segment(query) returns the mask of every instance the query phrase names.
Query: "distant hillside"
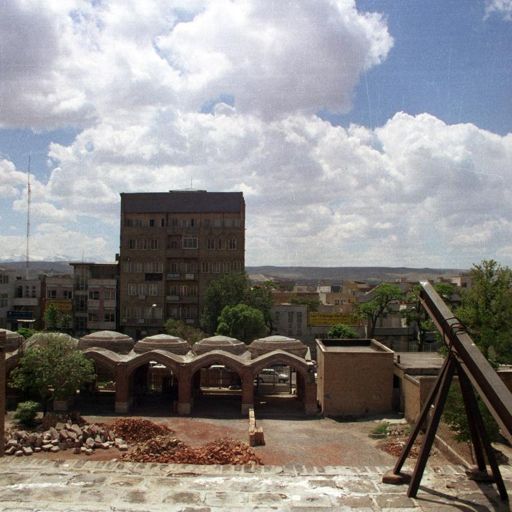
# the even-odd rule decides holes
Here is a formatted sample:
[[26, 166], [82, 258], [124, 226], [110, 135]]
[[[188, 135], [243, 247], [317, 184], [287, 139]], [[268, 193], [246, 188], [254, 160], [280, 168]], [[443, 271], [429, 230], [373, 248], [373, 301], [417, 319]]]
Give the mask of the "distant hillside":
[[[261, 279], [269, 279], [274, 278], [288, 280], [304, 284], [310, 283], [315, 284], [321, 281], [330, 282], [339, 282], [345, 280], [366, 281], [370, 282], [393, 281], [405, 278], [410, 281], [417, 281], [427, 279], [435, 279], [441, 276], [447, 276], [460, 274], [468, 269], [446, 269], [391, 267], [290, 267], [268, 266], [258, 266], [256, 267], [246, 267], [247, 274], [257, 276]], [[41, 273], [52, 274], [61, 274], [72, 273], [73, 269], [67, 262], [59, 261], [35, 261], [29, 263], [30, 275], [36, 275]], [[12, 269], [25, 272], [25, 262], [0, 262], [0, 268]]]
[[416, 281], [429, 279], [433, 280], [442, 276], [446, 276], [457, 275], [468, 270], [464, 269], [442, 269], [422, 268], [392, 267], [287, 267], [259, 266], [257, 267], [246, 267], [247, 274], [261, 275], [271, 278], [285, 279], [305, 284], [310, 283], [316, 283], [320, 281], [333, 282], [339, 282], [344, 280], [365, 281], [371, 282], [392, 281], [400, 280], [405, 278], [409, 281]]
[[[31, 276], [36, 276], [41, 273], [46, 274], [73, 274], [73, 269], [68, 262], [58, 261], [53, 262], [49, 261], [34, 261], [29, 263], [29, 272]], [[25, 262], [0, 261], [0, 268], [4, 268], [8, 270], [17, 270], [24, 273], [25, 271]]]

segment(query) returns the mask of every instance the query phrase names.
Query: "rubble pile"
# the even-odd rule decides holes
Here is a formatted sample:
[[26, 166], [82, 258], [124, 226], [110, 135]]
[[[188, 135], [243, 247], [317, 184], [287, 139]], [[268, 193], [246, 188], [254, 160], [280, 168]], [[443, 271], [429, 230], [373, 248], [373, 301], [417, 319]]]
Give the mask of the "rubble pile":
[[171, 436], [159, 436], [134, 447], [130, 453], [123, 454], [122, 459], [127, 461], [138, 462], [148, 462], [190, 464], [210, 465], [214, 464], [229, 465], [262, 464], [260, 459], [246, 443], [229, 439], [219, 439], [196, 448], [188, 446], [178, 439]]
[[142, 419], [121, 418], [114, 421], [111, 426], [112, 431], [119, 437], [123, 438], [130, 443], [139, 443], [147, 441], [159, 436], [169, 436], [175, 433], [165, 425], [157, 424], [148, 420]]
[[127, 450], [128, 446], [125, 440], [101, 424], [93, 424], [79, 425], [75, 423], [60, 423], [41, 432], [30, 432], [23, 430], [10, 429], [6, 433], [5, 454], [18, 456], [29, 455], [39, 452], [58, 452], [62, 450], [72, 449], [75, 454], [84, 454], [89, 455], [93, 453], [95, 449], [108, 449], [114, 446], [123, 451]]

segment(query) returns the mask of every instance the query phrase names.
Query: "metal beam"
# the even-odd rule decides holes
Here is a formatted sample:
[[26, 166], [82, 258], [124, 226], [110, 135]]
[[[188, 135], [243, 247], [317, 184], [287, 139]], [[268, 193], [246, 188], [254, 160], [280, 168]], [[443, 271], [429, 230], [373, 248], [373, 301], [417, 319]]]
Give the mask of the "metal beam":
[[457, 358], [464, 371], [493, 416], [500, 426], [505, 437], [512, 443], [512, 394], [508, 389], [468, 334], [465, 328], [453, 314], [429, 282], [421, 282], [420, 301], [440, 332], [443, 336], [443, 340], [447, 347]]

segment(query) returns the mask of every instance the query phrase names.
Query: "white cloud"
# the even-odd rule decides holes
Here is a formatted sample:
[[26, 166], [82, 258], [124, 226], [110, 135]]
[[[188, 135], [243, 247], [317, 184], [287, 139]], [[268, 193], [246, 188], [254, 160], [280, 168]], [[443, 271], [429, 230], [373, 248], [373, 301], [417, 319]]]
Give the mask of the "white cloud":
[[512, 0], [486, 0], [485, 4], [485, 8], [486, 16], [491, 15], [489, 14], [496, 13], [501, 14], [504, 19], [508, 21], [512, 21]]
[[[48, 181], [33, 179], [33, 255], [50, 259], [58, 253], [74, 259], [112, 259], [118, 247], [119, 192], [158, 191], [191, 187], [212, 190], [244, 190], [247, 204], [247, 264], [466, 266], [487, 256], [509, 258], [512, 211], [509, 200], [511, 189], [512, 134], [500, 137], [470, 124], [449, 125], [432, 115], [397, 113], [386, 124], [373, 130], [363, 126], [337, 127], [315, 115], [322, 109], [346, 113], [360, 75], [386, 58], [393, 44], [383, 17], [357, 11], [353, 0], [255, 1], [137, 2], [69, 0], [9, 2], [0, 20], [0, 38], [8, 43], [1, 55], [0, 96], [0, 126], [41, 128], [76, 124], [83, 129], [70, 145], [51, 144]], [[0, 193], [9, 206], [20, 219], [26, 204], [26, 175], [5, 159], [0, 162]], [[8, 249], [3, 257], [24, 254], [24, 236], [19, 232], [0, 239]]]
[[[0, 19], [0, 37], [3, 42], [1, 56], [0, 97], [7, 98], [0, 111], [0, 126], [28, 126], [38, 128], [67, 125], [90, 126], [97, 119], [131, 117], [134, 113], [171, 105], [192, 112], [221, 95], [233, 95], [238, 111], [263, 113], [267, 118], [295, 111], [313, 113], [323, 108], [335, 111], [348, 111], [353, 89], [363, 71], [381, 62], [390, 50], [393, 42], [380, 15], [359, 13], [351, 0], [307, 0], [289, 3], [270, 0], [247, 0], [239, 2], [220, 0], [189, 3], [160, 1], [144, 2], [114, 0], [107, 2], [27, 0], [7, 3]], [[187, 18], [183, 17], [183, 5], [188, 9]]]

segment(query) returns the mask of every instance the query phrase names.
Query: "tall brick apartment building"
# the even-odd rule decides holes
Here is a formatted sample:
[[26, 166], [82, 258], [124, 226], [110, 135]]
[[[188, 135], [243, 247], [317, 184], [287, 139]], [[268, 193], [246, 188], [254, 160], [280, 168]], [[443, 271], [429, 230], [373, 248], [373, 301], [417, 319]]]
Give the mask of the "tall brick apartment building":
[[122, 331], [136, 338], [162, 332], [165, 321], [169, 318], [180, 319], [192, 325], [198, 325], [205, 292], [210, 281], [223, 273], [240, 272], [244, 271], [245, 237], [245, 204], [242, 192], [173, 191], [161, 193], [121, 193], [120, 286], [120, 326]]

